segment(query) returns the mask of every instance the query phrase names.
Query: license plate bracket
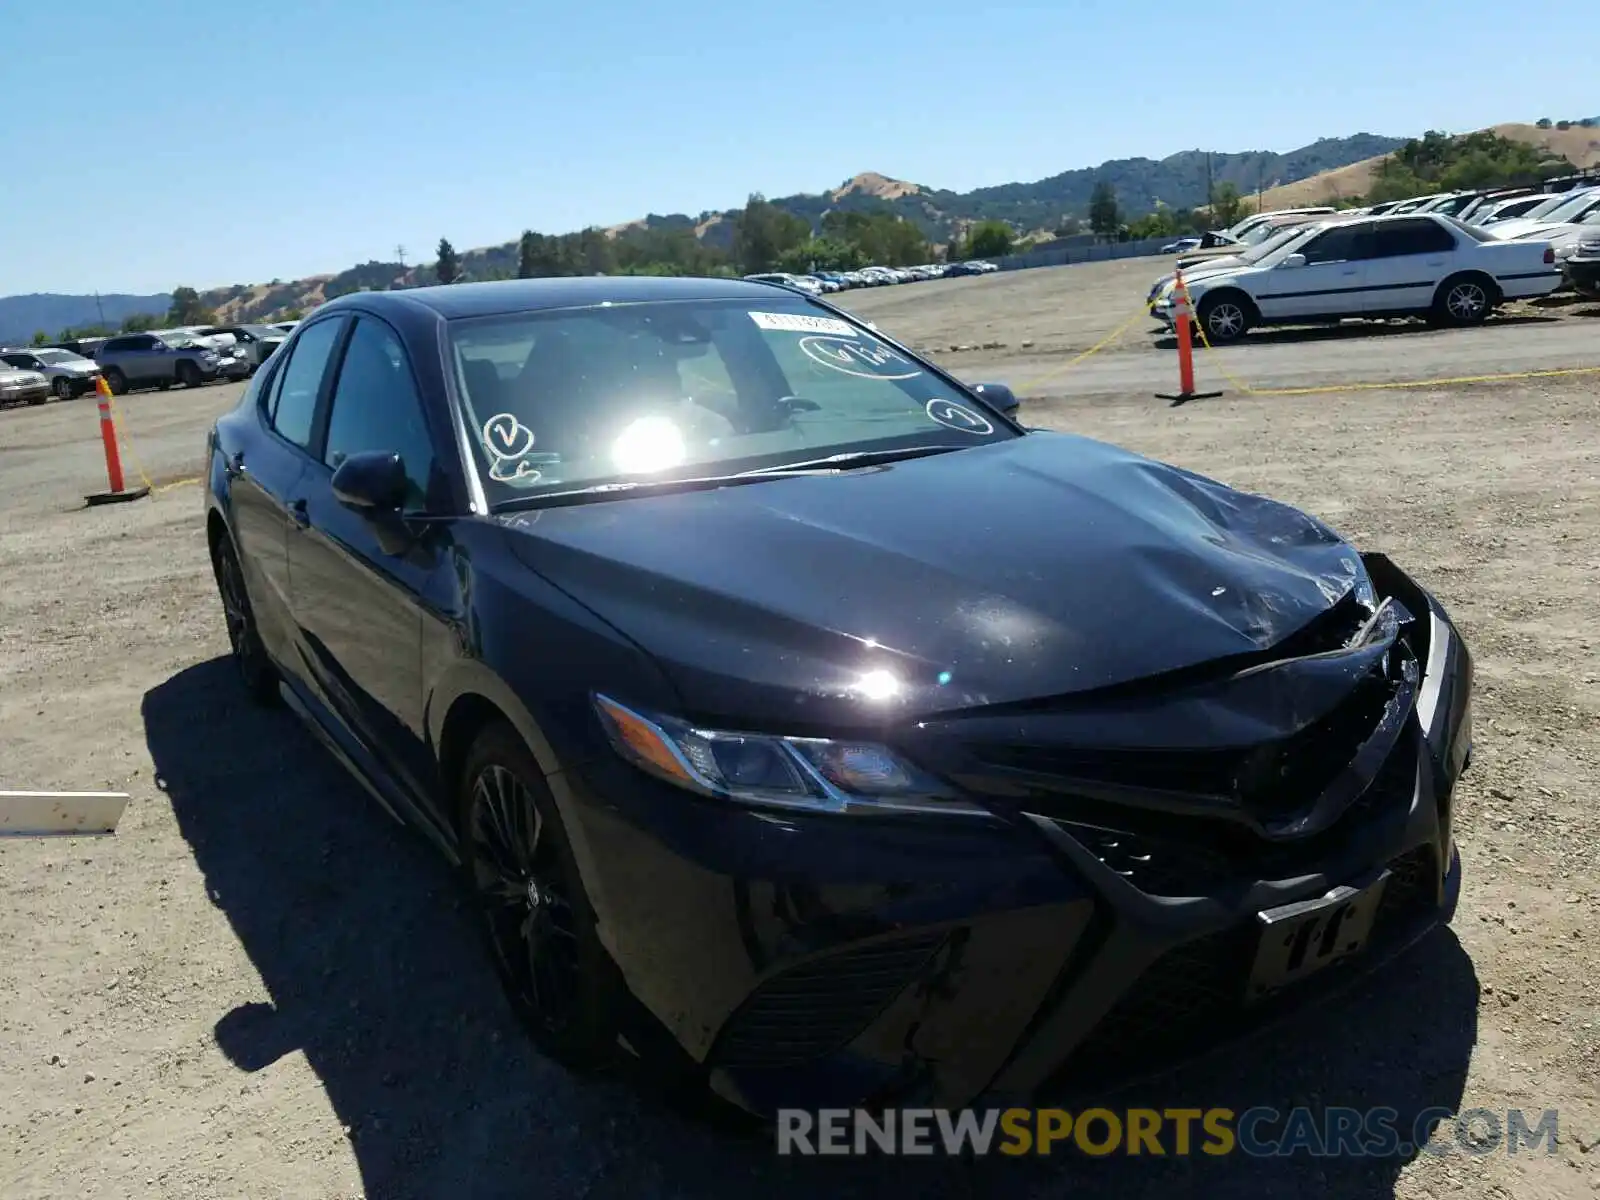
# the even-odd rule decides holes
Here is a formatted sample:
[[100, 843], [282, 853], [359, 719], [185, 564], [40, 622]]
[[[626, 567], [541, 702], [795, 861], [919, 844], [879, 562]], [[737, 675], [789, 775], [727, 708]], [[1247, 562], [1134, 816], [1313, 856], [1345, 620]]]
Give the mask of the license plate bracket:
[[1247, 1000], [1258, 1000], [1302, 980], [1365, 948], [1389, 877], [1387, 869], [1361, 885], [1341, 885], [1322, 896], [1258, 912], [1256, 921], [1261, 932], [1247, 989]]

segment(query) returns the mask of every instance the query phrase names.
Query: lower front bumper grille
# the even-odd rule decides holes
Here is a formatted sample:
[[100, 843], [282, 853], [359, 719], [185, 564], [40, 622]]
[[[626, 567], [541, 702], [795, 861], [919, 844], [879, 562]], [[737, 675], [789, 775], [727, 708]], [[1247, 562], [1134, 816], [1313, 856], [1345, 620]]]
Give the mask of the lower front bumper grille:
[[[1245, 992], [1259, 936], [1258, 926], [1250, 921], [1172, 948], [1148, 967], [1122, 999], [1097, 1023], [1050, 1083], [1087, 1079], [1106, 1072], [1136, 1072], [1167, 1063], [1207, 1041], [1219, 1040], [1249, 1023], [1257, 1008], [1245, 1004]], [[1367, 950], [1350, 960], [1334, 965], [1266, 1002], [1268, 1006], [1282, 1005], [1309, 991], [1321, 989], [1362, 960], [1402, 940], [1440, 906], [1440, 879], [1436, 856], [1431, 846], [1421, 846], [1393, 860]]]
[[722, 1067], [763, 1068], [794, 1066], [822, 1058], [849, 1043], [919, 976], [947, 938], [943, 931], [873, 943], [799, 964], [765, 981], [746, 999], [724, 1026], [710, 1052], [708, 1063]]

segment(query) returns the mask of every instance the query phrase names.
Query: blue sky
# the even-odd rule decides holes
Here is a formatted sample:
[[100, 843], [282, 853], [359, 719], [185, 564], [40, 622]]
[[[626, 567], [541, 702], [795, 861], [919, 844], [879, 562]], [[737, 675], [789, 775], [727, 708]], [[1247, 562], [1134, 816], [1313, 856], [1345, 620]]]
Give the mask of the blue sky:
[[864, 169], [951, 189], [1037, 178], [1118, 156], [1162, 156], [1185, 148], [1287, 150], [1322, 136], [1468, 129], [1499, 121], [1592, 116], [1600, 107], [1573, 48], [1593, 31], [1570, 4], [1351, 0], [1303, 13], [1291, 6], [1212, 0], [1206, 5], [1057, 0], [1054, 4], [755, 2], [420, 0], [285, 0], [242, 5], [76, 0], [69, 8], [19, 0], [0, 14], [0, 124], [8, 157], [0, 187], [0, 293], [162, 291], [327, 272], [408, 247], [408, 262], [430, 257], [441, 234], [461, 249], [510, 240], [526, 227], [553, 233], [660, 212], [732, 207], [756, 189], [772, 196], [825, 189]]

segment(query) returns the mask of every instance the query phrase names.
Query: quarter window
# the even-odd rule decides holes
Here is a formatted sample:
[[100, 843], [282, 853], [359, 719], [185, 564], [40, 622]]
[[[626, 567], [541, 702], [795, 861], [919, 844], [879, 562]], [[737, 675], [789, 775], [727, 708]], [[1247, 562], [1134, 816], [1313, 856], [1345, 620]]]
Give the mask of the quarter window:
[[342, 319], [330, 319], [308, 326], [293, 345], [291, 357], [281, 372], [277, 386], [270, 403], [269, 421], [280, 436], [303, 448], [309, 447], [312, 438], [317, 401], [330, 356], [337, 342], [344, 323]]
[[367, 451], [394, 451], [401, 456], [409, 483], [406, 509], [417, 510], [427, 507], [434, 464], [434, 456], [420, 398], [405, 351], [397, 335], [384, 322], [365, 316], [358, 318], [335, 383], [323, 462], [334, 470], [351, 454]]

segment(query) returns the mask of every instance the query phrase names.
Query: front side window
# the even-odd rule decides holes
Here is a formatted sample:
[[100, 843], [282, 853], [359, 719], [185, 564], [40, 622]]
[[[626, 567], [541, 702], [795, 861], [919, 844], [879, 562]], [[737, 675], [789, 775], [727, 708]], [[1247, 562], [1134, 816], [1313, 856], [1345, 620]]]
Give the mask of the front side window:
[[1330, 263], [1363, 259], [1370, 256], [1370, 227], [1353, 225], [1333, 228], [1326, 231], [1306, 244], [1302, 249], [1308, 264]]
[[1003, 418], [869, 332], [798, 296], [776, 294], [748, 300], [646, 303], [537, 312], [453, 322], [450, 339], [480, 468], [491, 501], [631, 479], [718, 476], [851, 452], [973, 446], [1019, 436]]
[[398, 336], [384, 322], [364, 316], [357, 319], [335, 382], [323, 461], [334, 470], [351, 454], [368, 451], [397, 452], [402, 458], [409, 484], [405, 508], [418, 511], [426, 507], [434, 463], [431, 440], [410, 366]]
[[280, 372], [268, 416], [273, 427], [282, 437], [303, 448], [309, 447], [312, 437], [317, 401], [328, 362], [344, 324], [343, 319], [335, 318], [309, 326], [297, 340], [287, 363]]

